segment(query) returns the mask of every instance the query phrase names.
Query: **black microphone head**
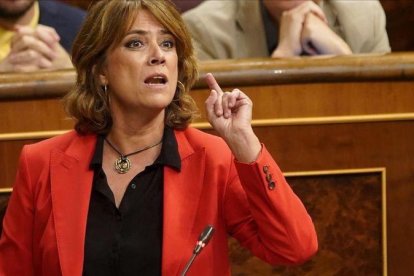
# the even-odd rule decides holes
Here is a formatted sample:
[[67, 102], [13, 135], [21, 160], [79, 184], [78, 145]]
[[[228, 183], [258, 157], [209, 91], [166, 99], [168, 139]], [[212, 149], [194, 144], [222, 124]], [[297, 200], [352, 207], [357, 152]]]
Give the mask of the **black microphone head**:
[[210, 240], [215, 230], [213, 226], [211, 225], [207, 225], [203, 231], [200, 235], [199, 240], [200, 241], [206, 245]]
[[214, 227], [210, 225], [207, 225], [201, 234], [194, 249], [193, 254], [199, 254], [203, 248], [207, 245], [211, 238], [214, 232]]
[[187, 263], [182, 273], [181, 272], [181, 276], [185, 276], [186, 274], [193, 262], [196, 257], [208, 243], [210, 240], [214, 232], [214, 227], [211, 225], [207, 225], [203, 231], [200, 235], [195, 247], [193, 251], [193, 255]]

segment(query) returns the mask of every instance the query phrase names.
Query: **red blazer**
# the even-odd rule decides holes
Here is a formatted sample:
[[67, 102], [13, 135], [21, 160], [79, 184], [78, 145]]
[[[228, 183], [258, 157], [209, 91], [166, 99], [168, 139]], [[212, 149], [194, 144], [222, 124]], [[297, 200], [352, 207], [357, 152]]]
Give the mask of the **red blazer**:
[[[256, 162], [245, 164], [236, 162], [222, 139], [191, 128], [181, 131], [175, 131], [183, 169], [179, 172], [168, 167], [164, 168], [164, 194], [162, 275], [178, 275], [189, 259], [200, 233], [208, 223], [214, 225], [215, 233], [209, 244], [194, 261], [188, 275], [230, 275], [227, 242], [227, 234], [232, 235], [257, 256], [272, 264], [300, 263], [311, 257], [317, 251], [317, 240], [313, 224], [303, 205], [286, 182], [278, 167], [264, 146]], [[88, 168], [95, 149], [96, 135], [82, 136], [73, 131], [23, 148], [16, 180], [4, 220], [3, 233], [0, 240], [0, 275], [20, 276], [29, 275], [60, 275], [71, 276], [82, 275], [86, 224], [93, 177], [93, 171]], [[276, 186], [272, 190], [272, 180]]]

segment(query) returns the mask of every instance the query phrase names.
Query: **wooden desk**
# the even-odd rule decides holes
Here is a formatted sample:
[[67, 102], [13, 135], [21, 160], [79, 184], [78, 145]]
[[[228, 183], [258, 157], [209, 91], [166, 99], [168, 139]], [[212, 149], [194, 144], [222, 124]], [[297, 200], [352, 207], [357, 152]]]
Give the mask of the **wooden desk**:
[[[250, 96], [254, 103], [253, 125], [257, 134], [274, 155], [295, 190], [302, 199], [315, 221], [320, 241], [320, 251], [313, 260], [297, 268], [286, 269], [280, 268], [274, 269], [251, 257], [231, 242], [234, 276], [243, 272], [249, 275], [290, 274], [300, 275], [306, 271], [311, 275], [370, 275], [374, 274], [407, 275], [414, 273], [414, 265], [410, 253], [414, 245], [414, 226], [409, 219], [414, 211], [412, 200], [414, 196], [414, 103], [414, 54], [401, 53], [382, 56], [361, 56], [326, 58], [303, 58], [288, 60], [273, 60], [263, 59], [209, 62], [201, 65], [201, 75], [211, 71], [225, 89], [240, 88]], [[18, 154], [23, 144], [34, 142], [57, 134], [72, 127], [73, 122], [65, 117], [59, 99], [71, 86], [75, 77], [73, 71], [0, 76], [0, 163], [3, 173], [0, 177], [0, 187], [11, 187], [15, 172]], [[200, 80], [191, 92], [202, 111], [208, 92], [204, 83]], [[212, 133], [203, 114], [193, 125]]]

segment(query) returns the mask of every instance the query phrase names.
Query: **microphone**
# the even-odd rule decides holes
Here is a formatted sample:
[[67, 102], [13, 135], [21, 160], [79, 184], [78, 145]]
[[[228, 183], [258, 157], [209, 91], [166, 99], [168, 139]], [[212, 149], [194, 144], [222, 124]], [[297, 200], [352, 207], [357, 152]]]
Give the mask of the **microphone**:
[[184, 269], [181, 274], [181, 276], [185, 276], [196, 257], [208, 243], [212, 237], [214, 233], [215, 228], [211, 225], [207, 225], [200, 235], [197, 242], [192, 255], [190, 259], [187, 263]]

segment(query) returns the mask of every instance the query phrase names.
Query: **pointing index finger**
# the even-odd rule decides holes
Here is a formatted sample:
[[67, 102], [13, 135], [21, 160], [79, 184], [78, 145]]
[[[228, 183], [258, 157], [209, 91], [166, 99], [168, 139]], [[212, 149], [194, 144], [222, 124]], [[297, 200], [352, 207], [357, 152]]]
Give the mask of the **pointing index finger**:
[[223, 92], [221, 88], [214, 77], [211, 73], [207, 73], [205, 78], [206, 82], [211, 90], [214, 90], [218, 92]]

